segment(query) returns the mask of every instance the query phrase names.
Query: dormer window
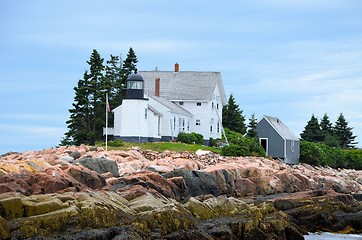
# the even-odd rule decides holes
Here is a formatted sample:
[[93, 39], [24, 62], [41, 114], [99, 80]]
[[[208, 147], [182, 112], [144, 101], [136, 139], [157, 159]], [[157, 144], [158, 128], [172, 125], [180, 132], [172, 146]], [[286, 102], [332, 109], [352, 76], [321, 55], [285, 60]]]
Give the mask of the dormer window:
[[179, 105], [184, 105], [184, 102], [179, 102]]
[[197, 104], [197, 106], [201, 106], [201, 102], [197, 102], [196, 106]]

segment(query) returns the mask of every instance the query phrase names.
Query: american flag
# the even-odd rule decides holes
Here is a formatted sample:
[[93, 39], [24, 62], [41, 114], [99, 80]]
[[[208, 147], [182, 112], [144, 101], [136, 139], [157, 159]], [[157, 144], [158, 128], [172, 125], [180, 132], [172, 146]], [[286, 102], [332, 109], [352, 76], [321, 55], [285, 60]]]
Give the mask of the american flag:
[[107, 111], [110, 112], [110, 106], [108, 100], [108, 95], [107, 93], [106, 99], [106, 103]]

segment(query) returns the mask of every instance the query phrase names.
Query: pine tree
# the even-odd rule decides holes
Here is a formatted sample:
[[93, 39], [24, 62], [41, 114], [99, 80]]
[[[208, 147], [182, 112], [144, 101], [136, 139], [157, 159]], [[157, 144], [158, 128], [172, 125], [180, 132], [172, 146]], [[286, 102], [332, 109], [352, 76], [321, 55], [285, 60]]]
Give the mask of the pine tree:
[[88, 100], [89, 96], [88, 85], [88, 77], [89, 75], [87, 71], [84, 72], [84, 78], [79, 80], [77, 87], [74, 87], [75, 95], [74, 99], [74, 103], [72, 104], [73, 108], [69, 110], [70, 114], [70, 118], [67, 122], [69, 131], [65, 133], [65, 137], [62, 140], [60, 144], [63, 145], [79, 145], [83, 143], [88, 143], [87, 141], [89, 132], [90, 108]]
[[247, 136], [252, 138], [256, 138], [258, 137], [257, 133], [258, 134], [256, 129], [257, 123], [257, 119], [255, 119], [255, 114], [252, 114], [250, 120], [249, 118], [249, 123], [247, 127], [248, 127], [247, 134]]
[[[110, 59], [107, 61], [107, 65], [105, 67], [104, 85], [104, 89], [107, 91], [109, 100], [109, 104], [111, 109], [118, 106], [122, 103], [122, 100], [125, 95], [125, 83], [122, 83], [123, 71], [121, 67], [121, 63], [120, 58], [121, 57], [117, 56], [110, 55]], [[108, 113], [108, 125], [113, 124], [113, 121], [114, 117], [112, 113]], [[104, 105], [105, 103], [107, 101], [104, 101]]]
[[231, 94], [229, 98], [228, 103], [227, 105], [223, 107], [222, 116], [223, 122], [223, 126], [231, 130], [239, 133], [244, 134], [246, 133], [245, 116], [241, 115], [243, 111], [239, 109], [239, 105], [237, 105], [234, 98], [232, 94]]
[[105, 125], [105, 108], [104, 104], [106, 87], [105, 85], [103, 73], [104, 67], [103, 62], [104, 60], [94, 48], [89, 61], [87, 61], [90, 67], [90, 72], [88, 76], [89, 80], [88, 89], [89, 93], [88, 98], [90, 109], [90, 118], [89, 125], [90, 131], [88, 135], [88, 144], [94, 145], [96, 140], [102, 140], [103, 128]]
[[104, 97], [106, 88], [105, 80], [103, 76], [103, 58], [101, 58], [98, 52], [94, 49], [92, 53], [89, 61], [87, 61], [90, 67], [90, 71], [86, 70], [82, 79], [78, 80], [78, 85], [74, 88], [75, 94], [73, 108], [69, 110], [70, 114], [70, 118], [67, 122], [69, 131], [65, 133], [65, 137], [62, 139], [61, 144], [72, 144], [79, 145], [83, 143], [86, 144], [94, 145], [96, 140], [102, 140], [103, 127], [105, 124], [105, 107], [104, 103], [105, 101]]
[[137, 57], [131, 46], [130, 48], [126, 58], [123, 63], [122, 69], [125, 70], [126, 76], [126, 78], [129, 74], [133, 73], [137, 73], [137, 66], [136, 68], [137, 62], [138, 62]]
[[311, 142], [318, 142], [322, 141], [322, 134], [318, 120], [313, 114], [311, 118], [308, 122], [304, 130], [303, 131], [300, 135], [302, 140], [308, 141]]
[[352, 130], [353, 128], [348, 126], [348, 123], [342, 113], [341, 112], [336, 122], [334, 127], [334, 131], [339, 142], [340, 147], [345, 149], [348, 148], [352, 148], [358, 143], [354, 141], [357, 136], [353, 136]]
[[327, 116], [326, 112], [321, 120], [320, 125], [322, 136], [322, 141], [327, 145], [331, 147], [339, 147], [339, 143], [337, 138], [336, 138], [332, 124], [329, 119], [328, 114]]
[[[104, 60], [96, 50], [93, 50], [90, 58], [87, 62], [90, 69], [85, 71], [83, 79], [78, 81], [78, 86], [74, 88], [75, 94], [73, 108], [69, 109], [70, 115], [70, 119], [66, 122], [69, 130], [65, 134], [61, 141], [60, 145], [67, 145], [74, 144], [78, 145], [83, 144], [95, 145], [95, 141], [103, 139], [103, 127], [105, 126], [106, 102], [106, 91], [109, 97], [109, 102], [111, 106], [119, 106], [125, 94], [124, 90], [127, 77], [130, 73], [137, 72], [136, 64], [138, 60], [132, 48], [131, 47], [126, 59], [123, 63], [119, 57], [111, 55], [110, 60], [108, 60], [106, 66], [102, 65]], [[109, 113], [108, 120], [110, 124], [113, 120], [113, 115]]]

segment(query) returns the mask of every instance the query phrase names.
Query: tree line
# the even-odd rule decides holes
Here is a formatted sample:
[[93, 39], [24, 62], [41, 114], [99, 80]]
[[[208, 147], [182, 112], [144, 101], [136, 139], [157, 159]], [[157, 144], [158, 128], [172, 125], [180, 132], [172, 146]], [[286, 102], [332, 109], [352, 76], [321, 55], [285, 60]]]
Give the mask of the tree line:
[[335, 147], [343, 149], [349, 149], [354, 148], [357, 143], [354, 139], [358, 136], [354, 136], [352, 130], [353, 128], [348, 126], [348, 123], [343, 114], [341, 112], [334, 124], [331, 123], [328, 115], [325, 113], [323, 117], [319, 123], [317, 116], [316, 118], [313, 114], [305, 127], [303, 131], [300, 135], [302, 140], [310, 142], [320, 143], [324, 143], [330, 147]]
[[[133, 49], [130, 47], [126, 59], [122, 61], [121, 57], [110, 54], [110, 58], [104, 65], [104, 60], [96, 49], [93, 49], [90, 58], [87, 62], [89, 69], [85, 70], [82, 79], [79, 79], [77, 86], [73, 88], [75, 92], [74, 101], [72, 108], [68, 110], [70, 114], [69, 120], [66, 122], [68, 129], [61, 141], [60, 145], [78, 145], [83, 144], [94, 145], [96, 141], [102, 140], [103, 136], [103, 128], [105, 125], [106, 93], [108, 93], [108, 102], [110, 106], [117, 106], [121, 104], [122, 100], [125, 96], [126, 79], [129, 74], [137, 72], [137, 57]], [[113, 117], [111, 113], [107, 121], [113, 123]]]

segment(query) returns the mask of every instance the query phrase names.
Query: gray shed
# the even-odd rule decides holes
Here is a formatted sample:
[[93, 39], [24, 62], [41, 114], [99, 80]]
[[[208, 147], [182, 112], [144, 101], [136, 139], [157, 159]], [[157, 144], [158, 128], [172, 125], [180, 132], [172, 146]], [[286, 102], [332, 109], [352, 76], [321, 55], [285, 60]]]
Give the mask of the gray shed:
[[300, 156], [300, 142], [297, 136], [292, 132], [288, 128], [281, 120], [275, 117], [267, 116], [263, 116], [263, 118], [258, 121], [256, 129], [257, 129], [259, 140], [261, 144], [264, 148], [267, 155], [274, 158], [278, 158], [289, 164], [298, 164]]

